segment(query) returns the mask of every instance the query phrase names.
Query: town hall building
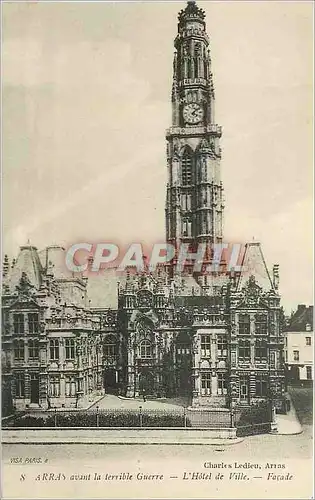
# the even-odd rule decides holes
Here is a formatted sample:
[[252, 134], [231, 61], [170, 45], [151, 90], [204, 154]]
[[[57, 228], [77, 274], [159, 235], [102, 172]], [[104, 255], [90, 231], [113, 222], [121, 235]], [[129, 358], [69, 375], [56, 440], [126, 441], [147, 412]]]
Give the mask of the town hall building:
[[177, 252], [172, 262], [151, 273], [147, 267], [141, 272], [118, 275], [114, 269], [107, 269], [102, 277], [69, 272], [65, 266], [65, 249], [54, 245], [41, 251], [29, 244], [22, 247], [15, 262], [6, 258], [3, 268], [2, 322], [2, 379], [4, 403], [18, 409], [30, 407], [85, 407], [104, 393], [113, 393], [134, 399], [144, 394], [154, 398], [184, 395], [191, 398], [191, 405], [224, 408], [247, 406], [260, 401], [269, 401], [280, 408], [284, 397], [283, 336], [283, 317], [278, 290], [279, 282], [278, 265], [269, 273], [259, 242], [246, 244], [241, 263], [242, 270], [228, 269], [224, 262], [220, 262], [215, 272], [207, 273], [205, 268], [213, 262], [213, 245], [224, 243], [223, 228], [224, 198], [221, 177], [221, 156], [220, 141], [222, 130], [215, 120], [215, 94], [209, 40], [206, 30], [205, 13], [192, 0], [179, 14], [175, 47], [171, 96], [172, 122], [166, 133], [167, 152], [166, 221], [166, 241], [178, 248], [185, 242], [194, 253], [200, 244], [206, 244], [207, 250], [204, 265], [197, 273], [189, 262], [182, 273], [177, 270]]

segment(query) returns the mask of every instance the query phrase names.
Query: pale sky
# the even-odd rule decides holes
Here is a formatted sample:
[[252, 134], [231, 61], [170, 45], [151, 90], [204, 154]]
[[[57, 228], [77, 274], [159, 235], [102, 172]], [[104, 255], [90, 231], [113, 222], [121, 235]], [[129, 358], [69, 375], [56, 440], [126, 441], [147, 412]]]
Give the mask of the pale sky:
[[[171, 123], [170, 95], [172, 75], [173, 41], [177, 31], [177, 13], [187, 2], [43, 3], [3, 3], [3, 10], [3, 253], [15, 254], [28, 239], [40, 249], [50, 244], [68, 245], [80, 241], [163, 241], [166, 173], [165, 130]], [[223, 126], [222, 147], [223, 151], [222, 172], [226, 200], [225, 223], [225, 242], [261, 241], [268, 267], [278, 262], [280, 266], [280, 289], [287, 312], [301, 303], [312, 304], [312, 243], [313, 237], [312, 192], [312, 84], [312, 2], [292, 2], [211, 2], [197, 2], [207, 14], [207, 30], [210, 36], [216, 98], [216, 122]]]

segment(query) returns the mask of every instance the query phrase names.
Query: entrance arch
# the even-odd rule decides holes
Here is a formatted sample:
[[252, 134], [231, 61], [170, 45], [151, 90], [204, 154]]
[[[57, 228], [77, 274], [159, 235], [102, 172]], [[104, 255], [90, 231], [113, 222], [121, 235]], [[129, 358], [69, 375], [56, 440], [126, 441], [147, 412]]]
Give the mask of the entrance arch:
[[151, 395], [154, 393], [155, 385], [154, 380], [154, 376], [151, 371], [145, 370], [140, 373], [139, 378], [139, 391], [141, 395], [144, 391], [146, 395]]
[[104, 384], [105, 392], [109, 394], [117, 394], [118, 390], [117, 376], [117, 372], [116, 369], [112, 368], [105, 368], [104, 373]]

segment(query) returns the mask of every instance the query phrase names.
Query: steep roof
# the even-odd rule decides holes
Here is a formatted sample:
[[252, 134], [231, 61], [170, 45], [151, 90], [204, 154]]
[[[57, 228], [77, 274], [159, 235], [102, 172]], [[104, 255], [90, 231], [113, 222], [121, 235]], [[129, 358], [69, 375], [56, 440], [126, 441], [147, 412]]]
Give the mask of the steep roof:
[[266, 264], [261, 247], [261, 244], [258, 242], [253, 242], [245, 244], [245, 250], [241, 266], [242, 266], [242, 270], [239, 277], [237, 285], [237, 289], [240, 290], [244, 287], [250, 276], [254, 276], [256, 282], [262, 289], [266, 291], [274, 289]]
[[[61, 246], [55, 245], [51, 245], [39, 252], [39, 257], [41, 261], [43, 268], [45, 268], [46, 272], [51, 273], [57, 279], [64, 279], [73, 278], [73, 274], [66, 266], [66, 250]], [[76, 273], [78, 278], [82, 276], [78, 274], [80, 273]]]
[[299, 304], [297, 309], [293, 315], [289, 320], [288, 325], [286, 329], [288, 331], [299, 332], [303, 332], [307, 331], [306, 329], [306, 325], [310, 325], [310, 329], [313, 330], [313, 306], [307, 306], [303, 304]]
[[13, 268], [10, 271], [6, 281], [10, 289], [14, 290], [19, 283], [23, 273], [25, 273], [30, 283], [38, 289], [41, 286], [43, 269], [38, 255], [37, 248], [31, 245], [26, 245], [21, 247], [15, 264]]
[[115, 268], [108, 268], [101, 273], [90, 273], [88, 277], [87, 292], [91, 307], [96, 307], [116, 309], [118, 308], [118, 284], [123, 281], [124, 277], [119, 275]]

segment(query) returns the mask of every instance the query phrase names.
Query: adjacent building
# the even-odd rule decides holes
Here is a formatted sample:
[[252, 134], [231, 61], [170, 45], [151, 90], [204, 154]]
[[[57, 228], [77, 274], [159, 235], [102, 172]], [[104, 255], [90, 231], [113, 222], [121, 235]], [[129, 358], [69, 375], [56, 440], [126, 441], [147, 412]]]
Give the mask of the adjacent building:
[[312, 383], [314, 375], [313, 368], [314, 353], [313, 322], [313, 306], [307, 306], [301, 304], [288, 320], [285, 331], [285, 347], [284, 352], [287, 371], [287, 375], [289, 383]]

